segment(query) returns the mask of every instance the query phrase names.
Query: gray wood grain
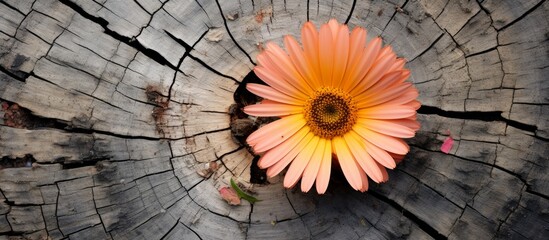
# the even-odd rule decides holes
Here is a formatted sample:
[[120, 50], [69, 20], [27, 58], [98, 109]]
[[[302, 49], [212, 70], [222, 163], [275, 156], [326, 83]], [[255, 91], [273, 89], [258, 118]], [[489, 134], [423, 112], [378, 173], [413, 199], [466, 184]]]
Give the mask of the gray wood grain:
[[[437, 0], [343, 1], [223, 1], [219, 0], [121, 1], [45, 0], [23, 1], [0, 1], [0, 102], [18, 106], [30, 122], [41, 123], [18, 126], [9, 125], [2, 117], [6, 110], [0, 109], [0, 230], [0, 239], [396, 239], [549, 239], [549, 106], [548, 1]], [[407, 61], [423, 105], [417, 118], [422, 126], [416, 137], [408, 140], [412, 150], [397, 168], [389, 172], [390, 180], [382, 184], [371, 183], [367, 193], [354, 192], [335, 169], [326, 195], [282, 188], [281, 176], [270, 179], [268, 185], [250, 183], [253, 155], [232, 138], [229, 109], [234, 102], [233, 95], [243, 79], [251, 70], [262, 47], [270, 40], [281, 45], [283, 36], [289, 34], [299, 37], [302, 24], [309, 20], [318, 25], [332, 19], [368, 29], [368, 39], [379, 36]], [[230, 178], [237, 181], [261, 201], [232, 207], [219, 197], [218, 189], [229, 184]], [[448, 155], [440, 152], [440, 145], [450, 134], [456, 142]], [[220, 168], [210, 174], [202, 174], [211, 162]], [[6, 167], [21, 160], [28, 161], [28, 166]]]

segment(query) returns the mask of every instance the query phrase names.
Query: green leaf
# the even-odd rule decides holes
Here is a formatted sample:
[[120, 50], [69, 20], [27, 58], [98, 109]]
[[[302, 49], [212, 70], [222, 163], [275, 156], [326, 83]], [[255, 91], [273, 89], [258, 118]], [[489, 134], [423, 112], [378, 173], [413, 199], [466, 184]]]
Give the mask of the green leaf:
[[232, 178], [231, 178], [230, 182], [231, 186], [237, 193], [237, 194], [240, 198], [244, 199], [253, 204], [258, 201], [262, 201], [254, 197], [247, 194], [239, 188], [237, 184], [236, 184]]

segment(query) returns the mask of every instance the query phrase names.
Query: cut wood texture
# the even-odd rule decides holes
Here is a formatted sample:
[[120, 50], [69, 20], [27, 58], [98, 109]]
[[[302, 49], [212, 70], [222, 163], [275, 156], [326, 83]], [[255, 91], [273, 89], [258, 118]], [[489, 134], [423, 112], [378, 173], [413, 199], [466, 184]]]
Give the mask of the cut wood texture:
[[[549, 0], [410, 0], [368, 1], [317, 0], [305, 1], [275, 0], [262, 1], [210, 0], [60, 0], [2, 0], [0, 4], [0, 123], [0, 239], [373, 239], [549, 239], [549, 37]], [[327, 194], [302, 193], [297, 189], [283, 189], [279, 176], [262, 185], [253, 183], [254, 156], [232, 136], [231, 123], [235, 92], [254, 66], [258, 54], [267, 41], [281, 42], [284, 34], [299, 36], [301, 27], [308, 19], [318, 25], [332, 18], [369, 29], [369, 38], [379, 35], [407, 60], [423, 106], [418, 117], [422, 127], [415, 138], [408, 140], [412, 147], [405, 160], [390, 172], [390, 181], [382, 184], [371, 183], [368, 193], [354, 192], [335, 170]], [[231, 177], [262, 201], [231, 206], [220, 197], [218, 189], [229, 185]], [[455, 142], [448, 155], [440, 151], [440, 145], [450, 134]]]

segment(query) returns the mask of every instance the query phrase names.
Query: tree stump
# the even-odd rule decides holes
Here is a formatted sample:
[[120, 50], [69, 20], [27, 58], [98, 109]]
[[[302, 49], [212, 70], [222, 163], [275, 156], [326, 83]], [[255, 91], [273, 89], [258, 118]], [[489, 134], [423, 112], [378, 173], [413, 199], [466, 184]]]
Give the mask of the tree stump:
[[[542, 0], [467, 0], [316, 1], [108, 0], [96, 1], [74, 0], [5, 0], [0, 3], [0, 99], [2, 103], [0, 133], [0, 239], [367, 239], [409, 238], [414, 239], [549, 239], [549, 19], [549, 2]], [[389, 183], [375, 184], [364, 194], [353, 191], [340, 176], [333, 176], [327, 194], [302, 193], [297, 189], [284, 189], [278, 179], [265, 179], [254, 165], [254, 155], [236, 139], [246, 134], [238, 132], [257, 123], [237, 118], [240, 84], [254, 78], [250, 74], [257, 55], [267, 41], [281, 42], [283, 34], [298, 36], [304, 22], [311, 20], [318, 25], [332, 18], [368, 29], [370, 38], [379, 35], [402, 57], [406, 58], [423, 105], [418, 118], [423, 127], [411, 141], [412, 150], [390, 175]], [[232, 177], [263, 201], [231, 206], [219, 197], [218, 189], [229, 184]], [[456, 142], [448, 155], [440, 151], [441, 143], [450, 135]]]

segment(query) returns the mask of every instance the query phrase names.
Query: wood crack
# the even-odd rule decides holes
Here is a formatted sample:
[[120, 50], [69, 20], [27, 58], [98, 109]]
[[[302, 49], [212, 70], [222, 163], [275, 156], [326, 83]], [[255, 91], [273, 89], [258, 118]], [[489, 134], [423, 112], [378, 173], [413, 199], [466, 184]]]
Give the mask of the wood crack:
[[381, 194], [372, 189], [368, 191], [369, 195], [370, 195], [385, 203], [386, 203], [395, 209], [400, 212], [407, 218], [415, 224], [421, 229], [434, 239], [441, 240], [447, 239], [447, 237], [440, 233], [427, 223], [419, 218], [419, 217], [410, 212], [405, 208], [396, 202]]
[[419, 114], [432, 115], [437, 115], [450, 118], [472, 120], [478, 120], [490, 122], [495, 121], [504, 122], [508, 125], [519, 129], [533, 133], [537, 130], [537, 126], [523, 123], [513, 120], [507, 119], [501, 116], [502, 111], [492, 111], [488, 112], [472, 111], [466, 112], [450, 111], [446, 111], [441, 109], [437, 107], [423, 105], [418, 111]]
[[234, 43], [242, 52], [243, 53], [246, 55], [250, 62], [251, 63], [254, 65], [256, 65], [249, 54], [240, 46], [232, 34], [228, 26], [227, 21], [227, 20], [220, 5], [219, 0], [215, 0], [221, 15], [221, 17], [223, 20], [224, 25], [227, 32]]
[[499, 32], [511, 26], [517, 22], [518, 22], [527, 16], [532, 12], [545, 3], [546, 0], [542, 0], [534, 6], [526, 11], [526, 12], [511, 22], [503, 26], [498, 29], [499, 28], [496, 28], [498, 31]]
[[98, 17], [93, 16], [85, 11], [79, 6], [75, 3], [68, 0], [60, 0], [60, 2], [66, 5], [85, 18], [99, 25], [104, 28], [104, 33], [121, 42], [123, 42], [141, 52], [148, 57], [162, 65], [167, 66], [175, 70], [178, 69], [159, 53], [151, 49], [145, 48], [138, 40], [126, 37], [121, 35], [114, 31], [110, 30], [107, 26], [109, 23], [104, 18]]
[[348, 24], [348, 23], [350, 20], [354, 11], [357, 1], [358, 0], [353, 0], [353, 2], [349, 13], [347, 18], [346, 19], [344, 23], [347, 24]]

